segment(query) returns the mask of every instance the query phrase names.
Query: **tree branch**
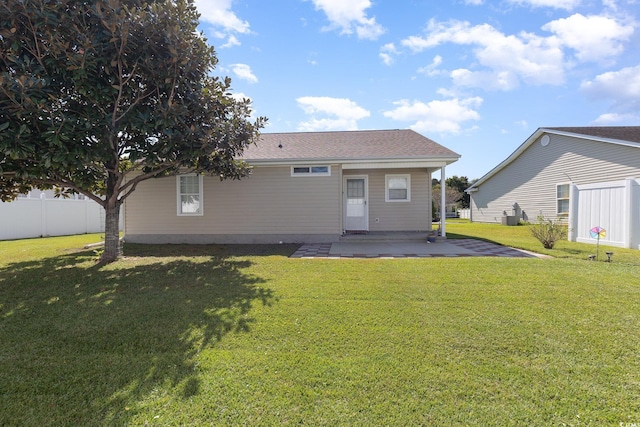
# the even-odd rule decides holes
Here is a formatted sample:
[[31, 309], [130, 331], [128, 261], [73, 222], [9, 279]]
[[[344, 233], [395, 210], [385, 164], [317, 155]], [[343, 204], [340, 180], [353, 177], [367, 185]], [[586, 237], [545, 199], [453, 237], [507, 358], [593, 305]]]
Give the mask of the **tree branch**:
[[61, 179], [33, 179], [30, 181], [37, 185], [39, 184], [45, 186], [53, 186], [61, 188], [68, 188], [73, 190], [89, 198], [102, 206], [104, 206], [105, 201], [99, 197], [92, 193], [84, 190], [76, 185], [72, 182], [67, 180]]
[[[169, 164], [151, 172], [137, 176], [120, 187], [121, 192], [128, 191], [127, 194], [132, 192], [135, 187], [138, 183], [143, 181], [154, 177], [174, 167], [174, 164]], [[128, 190], [130, 186], [132, 189]]]

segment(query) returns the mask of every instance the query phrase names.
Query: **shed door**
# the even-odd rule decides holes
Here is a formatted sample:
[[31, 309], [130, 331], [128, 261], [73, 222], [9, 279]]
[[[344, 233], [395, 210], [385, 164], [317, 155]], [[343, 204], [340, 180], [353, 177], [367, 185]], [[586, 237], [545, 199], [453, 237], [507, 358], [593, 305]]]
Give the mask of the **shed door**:
[[345, 177], [344, 183], [345, 205], [345, 231], [368, 231], [367, 177], [365, 176], [359, 176], [357, 177]]

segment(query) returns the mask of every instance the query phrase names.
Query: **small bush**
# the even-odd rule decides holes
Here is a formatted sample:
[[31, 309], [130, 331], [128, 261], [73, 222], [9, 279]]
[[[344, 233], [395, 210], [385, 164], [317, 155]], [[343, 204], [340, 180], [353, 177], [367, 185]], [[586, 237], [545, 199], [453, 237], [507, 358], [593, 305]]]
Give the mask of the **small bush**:
[[556, 241], [562, 239], [566, 239], [567, 233], [567, 227], [559, 222], [548, 219], [541, 215], [537, 217], [537, 223], [530, 225], [530, 229], [533, 236], [547, 249], [553, 249]]

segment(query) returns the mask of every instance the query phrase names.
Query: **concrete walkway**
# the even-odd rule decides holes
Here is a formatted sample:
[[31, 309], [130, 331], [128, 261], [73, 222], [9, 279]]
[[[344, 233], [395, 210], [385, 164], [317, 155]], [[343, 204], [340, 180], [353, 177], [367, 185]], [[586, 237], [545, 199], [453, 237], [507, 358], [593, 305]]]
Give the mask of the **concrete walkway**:
[[502, 257], [517, 257], [524, 258], [540, 256], [534, 253], [473, 239], [450, 239], [445, 241], [432, 243], [411, 241], [405, 242], [369, 242], [365, 241], [318, 244], [304, 244], [290, 257], [294, 258], [412, 258], [489, 256]]

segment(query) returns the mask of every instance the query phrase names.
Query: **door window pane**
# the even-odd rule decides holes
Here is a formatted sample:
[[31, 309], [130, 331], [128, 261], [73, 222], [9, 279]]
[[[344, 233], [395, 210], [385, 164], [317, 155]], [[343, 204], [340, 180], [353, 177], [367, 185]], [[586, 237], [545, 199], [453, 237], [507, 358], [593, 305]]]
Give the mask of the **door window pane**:
[[364, 193], [364, 179], [348, 179], [347, 182], [347, 199], [358, 198], [364, 198], [365, 194]]

